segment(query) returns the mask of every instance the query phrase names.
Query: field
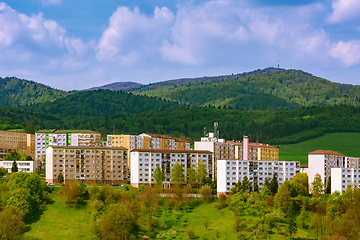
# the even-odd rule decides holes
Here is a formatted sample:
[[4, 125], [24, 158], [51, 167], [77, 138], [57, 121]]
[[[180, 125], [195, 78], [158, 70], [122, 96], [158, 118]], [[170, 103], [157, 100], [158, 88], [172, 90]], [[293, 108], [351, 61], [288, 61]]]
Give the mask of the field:
[[[186, 205], [182, 208], [175, 208], [163, 203], [160, 206], [156, 214], [156, 225], [150, 229], [144, 225], [138, 234], [139, 237], [145, 235], [151, 236], [151, 239], [173, 239], [182, 240], [189, 239], [188, 234], [189, 230], [193, 232], [191, 239], [236, 239], [235, 227], [235, 216], [233, 211], [228, 207], [219, 210], [216, 202], [208, 203], [201, 202], [200, 199], [194, 199], [195, 203], [192, 208]], [[91, 234], [91, 224], [90, 215], [85, 206], [82, 207], [68, 208], [64, 203], [57, 195], [57, 190], [52, 194], [54, 202], [48, 205], [46, 210], [35, 217], [34, 222], [29, 224], [27, 230], [23, 235], [23, 239], [39, 240], [42, 239], [98, 239]], [[311, 239], [307, 230], [299, 228], [294, 239]], [[268, 235], [268, 239], [287, 239], [284, 235], [276, 234], [277, 230], [271, 229], [276, 233], [272, 235]], [[245, 221], [250, 223], [258, 219], [258, 217], [245, 216]]]
[[90, 214], [86, 211], [85, 207], [72, 208], [68, 208], [61, 200], [57, 195], [57, 190], [52, 195], [54, 202], [53, 204], [48, 204], [47, 209], [37, 216], [36, 221], [28, 225], [28, 231], [24, 233], [24, 239], [50, 239], [54, 240], [61, 239], [78, 240], [91, 238], [90, 229]]
[[360, 133], [328, 133], [320, 137], [295, 144], [281, 145], [279, 150], [280, 154], [280, 160], [296, 160], [301, 162], [301, 164], [307, 164], [308, 160], [308, 153], [317, 150], [328, 150], [337, 151], [348, 156], [356, 157], [360, 157], [360, 152], [359, 148], [360, 144]]

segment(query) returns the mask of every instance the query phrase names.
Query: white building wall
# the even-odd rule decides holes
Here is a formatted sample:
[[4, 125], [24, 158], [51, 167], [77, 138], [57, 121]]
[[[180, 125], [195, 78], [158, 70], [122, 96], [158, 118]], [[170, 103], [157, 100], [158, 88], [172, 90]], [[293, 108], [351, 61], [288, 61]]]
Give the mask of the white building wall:
[[[18, 172], [27, 172], [32, 173], [30, 172], [35, 172], [36, 168], [36, 162], [34, 161], [22, 161], [18, 160], [20, 161], [16, 161], [18, 168]], [[6, 169], [9, 173], [11, 173], [13, 161], [0, 161], [0, 167], [2, 167]]]
[[52, 183], [54, 182], [53, 173], [53, 156], [54, 156], [53, 152], [53, 148], [50, 146], [46, 148], [46, 181]]
[[319, 154], [309, 154], [308, 157], [308, 166], [309, 172], [308, 177], [309, 181], [309, 186], [311, 186], [311, 185], [314, 180], [314, 178], [317, 173], [320, 174], [323, 183], [326, 181], [324, 180], [325, 174], [325, 155]]
[[332, 168], [331, 171], [331, 193], [333, 193], [337, 191], [341, 193], [342, 191], [342, 180], [343, 182], [342, 173], [342, 168]]

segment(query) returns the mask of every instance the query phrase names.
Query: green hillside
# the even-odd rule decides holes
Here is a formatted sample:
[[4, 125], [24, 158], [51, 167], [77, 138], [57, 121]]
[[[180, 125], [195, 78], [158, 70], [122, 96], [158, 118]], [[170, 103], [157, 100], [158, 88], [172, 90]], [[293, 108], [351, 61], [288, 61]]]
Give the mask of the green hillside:
[[29, 112], [36, 112], [50, 114], [63, 118], [78, 116], [94, 116], [98, 117], [102, 116], [106, 117], [137, 113], [141, 112], [154, 111], [171, 108], [180, 108], [184, 106], [175, 102], [156, 98], [154, 97], [140, 96], [120, 91], [102, 90], [95, 91], [87, 91], [77, 92], [49, 103], [42, 103], [24, 107], [23, 110]]
[[69, 95], [69, 93], [65, 91], [55, 89], [45, 85], [32, 81], [24, 80], [13, 77], [8, 77], [4, 78], [0, 78], [0, 102], [2, 106], [17, 107], [37, 103], [51, 102], [57, 99]]
[[327, 133], [320, 137], [312, 139], [302, 142], [296, 144], [280, 145], [280, 160], [296, 160], [301, 161], [301, 164], [307, 164], [308, 158], [308, 153], [317, 150], [328, 150], [337, 151], [348, 156], [356, 157], [360, 157], [360, 133]]
[[287, 108], [291, 109], [303, 106], [323, 106], [344, 105], [359, 106], [360, 100], [358, 97], [360, 93], [360, 87], [346, 84], [334, 83], [299, 70], [290, 70], [270, 68], [247, 74], [231, 75], [219, 77], [182, 81], [180, 86], [176, 80], [154, 84], [146, 86], [133, 90], [133, 93], [164, 98], [193, 106], [223, 106], [242, 109], [272, 109]]

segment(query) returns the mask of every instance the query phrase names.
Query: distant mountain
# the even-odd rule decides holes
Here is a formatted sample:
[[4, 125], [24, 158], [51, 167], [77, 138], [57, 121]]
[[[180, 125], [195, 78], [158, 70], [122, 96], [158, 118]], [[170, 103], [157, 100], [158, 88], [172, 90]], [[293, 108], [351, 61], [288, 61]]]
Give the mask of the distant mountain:
[[172, 80], [148, 85], [132, 90], [134, 94], [146, 95], [176, 101], [183, 104], [194, 106], [212, 106], [225, 108], [260, 109], [298, 108], [304, 106], [328, 106], [339, 105], [360, 106], [360, 86], [355, 85], [335, 83], [312, 75], [300, 70], [289, 70], [273, 68], [268, 68], [241, 74], [201, 78]]
[[125, 90], [129, 89], [138, 88], [144, 85], [134, 82], [115, 82], [113, 83], [97, 87], [95, 87], [85, 90], [87, 91], [103, 89], [104, 90], [112, 90], [116, 91], [121, 90]]
[[37, 103], [51, 102], [55, 100], [69, 95], [69, 93], [65, 91], [55, 89], [45, 85], [32, 81], [24, 80], [13, 77], [8, 77], [4, 78], [0, 78], [0, 105], [4, 106], [15, 107], [24, 106], [32, 104]]

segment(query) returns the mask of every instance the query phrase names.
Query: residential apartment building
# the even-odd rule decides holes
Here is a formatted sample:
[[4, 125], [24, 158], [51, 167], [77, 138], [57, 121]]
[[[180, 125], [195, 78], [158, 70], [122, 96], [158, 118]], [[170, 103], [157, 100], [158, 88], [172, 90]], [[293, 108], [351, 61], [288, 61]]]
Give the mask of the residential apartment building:
[[326, 184], [331, 173], [331, 168], [342, 168], [353, 167], [357, 166], [355, 158], [348, 158], [343, 154], [334, 151], [326, 150], [316, 150], [308, 154], [308, 173], [309, 185], [313, 182], [316, 174], [320, 174], [323, 184]]
[[296, 173], [300, 172], [300, 161], [280, 161], [244, 160], [218, 160], [217, 163], [218, 166], [217, 171], [217, 191], [218, 195], [223, 194], [228, 194], [238, 181], [242, 181], [245, 176], [247, 176], [251, 184], [257, 181], [260, 190], [264, 185], [266, 177], [270, 179], [276, 174], [278, 179], [279, 186], [287, 180], [291, 180], [295, 175]]
[[42, 161], [42, 158], [45, 154], [45, 150], [47, 146], [100, 146], [104, 145], [102, 141], [101, 134], [97, 132], [89, 130], [61, 130], [51, 129], [49, 130], [40, 130], [35, 133], [35, 139], [36, 145], [35, 143], [36, 160]]
[[174, 166], [177, 162], [180, 163], [184, 170], [184, 175], [187, 176], [187, 170], [191, 167], [196, 168], [197, 163], [201, 160], [207, 166], [208, 176], [211, 177], [212, 171], [212, 163], [213, 156], [212, 152], [208, 151], [194, 150], [173, 150], [169, 149], [165, 150], [159, 149], [137, 149], [130, 152], [131, 165], [131, 185], [134, 187], [138, 187], [142, 184], [154, 184], [155, 182], [153, 177], [153, 173], [157, 166], [160, 166], [164, 175], [165, 179], [163, 183], [167, 187], [169, 187], [171, 182], [171, 172]]
[[[235, 159], [242, 160], [252, 160], [273, 161], [278, 161], [279, 159], [279, 149], [276, 147], [268, 145], [270, 144], [256, 143], [249, 143], [248, 138], [248, 136], [244, 136], [243, 141], [244, 142], [234, 141], [226, 141], [226, 143], [233, 144], [234, 144], [235, 150]], [[248, 153], [246, 157], [246, 154], [243, 153]]]
[[28, 134], [24, 132], [4, 131], [0, 131], [0, 147], [3, 148], [8, 148], [6, 149], [12, 148], [22, 154], [26, 154], [30, 156], [34, 159], [35, 157], [34, 151], [35, 149], [35, 135], [33, 134]]
[[197, 151], [201, 150], [210, 151], [213, 155], [213, 167], [211, 171], [211, 176], [212, 180], [216, 180], [217, 166], [217, 161], [221, 159], [235, 159], [235, 145], [232, 143], [227, 143], [226, 144], [225, 139], [221, 139], [214, 137], [214, 133], [209, 133], [209, 137], [203, 137], [202, 136], [201, 141], [195, 141], [194, 144], [194, 150]]
[[171, 150], [183, 149], [190, 150], [190, 142], [186, 140], [182, 139], [174, 138], [170, 136], [164, 135], [145, 133], [138, 135], [107, 135], [107, 146], [114, 146], [118, 147], [121, 146], [127, 148], [131, 151], [135, 149], [173, 149]]
[[360, 167], [355, 167], [357, 168], [331, 168], [331, 193], [333, 193], [337, 191], [341, 193], [347, 190], [348, 187], [354, 188], [355, 187], [359, 188], [360, 186]]
[[128, 176], [127, 163], [127, 149], [123, 147], [105, 147], [83, 146], [51, 146], [51, 145], [46, 148], [46, 181], [52, 183], [57, 182], [57, 178], [60, 172], [63, 175], [65, 184], [71, 183], [75, 179], [83, 182], [87, 184], [109, 184], [113, 185], [118, 184], [126, 184]]
[[15, 152], [15, 148], [13, 147], [0, 147], [0, 161], [3, 161], [5, 156], [8, 154], [12, 154], [10, 153]]
[[[36, 161], [22, 161], [18, 160], [20, 161], [16, 161], [18, 169], [18, 172], [35, 172], [36, 170]], [[0, 161], [0, 167], [4, 167], [10, 174], [12, 171], [12, 169], [13, 161]]]

